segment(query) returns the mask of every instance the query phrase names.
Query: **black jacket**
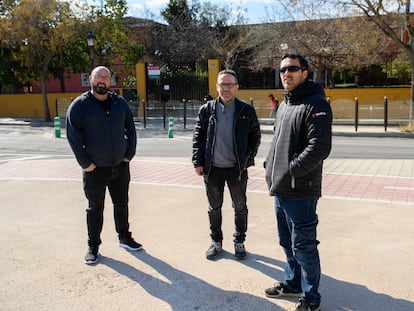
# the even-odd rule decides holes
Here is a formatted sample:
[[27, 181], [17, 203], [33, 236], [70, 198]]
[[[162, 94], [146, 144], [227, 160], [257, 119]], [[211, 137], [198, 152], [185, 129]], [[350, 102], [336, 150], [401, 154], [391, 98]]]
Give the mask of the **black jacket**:
[[321, 197], [321, 188], [323, 160], [327, 158], [331, 150], [332, 130], [332, 113], [331, 108], [325, 98], [323, 89], [320, 85], [307, 80], [291, 93], [285, 93], [283, 102], [277, 112], [275, 124], [275, 134], [265, 163], [266, 173], [266, 181], [271, 195], [290, 198]]
[[79, 164], [83, 168], [87, 168], [92, 162], [98, 167], [110, 167], [115, 166], [122, 162], [124, 158], [132, 159], [136, 151], [136, 131], [132, 113], [125, 99], [111, 92], [108, 95], [111, 102], [111, 108], [110, 115], [108, 118], [101, 104], [90, 92], [85, 92], [75, 99], [71, 104], [67, 112], [66, 125], [66, 132], [68, 141], [73, 152]]
[[[236, 98], [235, 105], [233, 131], [233, 136], [235, 155], [237, 160], [236, 167], [237, 171], [236, 173], [239, 177], [246, 169], [254, 164], [254, 158], [257, 153], [261, 138], [261, 134], [260, 127], [254, 107]], [[218, 103], [218, 99], [209, 101], [200, 108], [193, 136], [193, 147], [192, 162], [194, 167], [203, 166], [206, 179], [211, 169], [212, 156], [214, 152], [214, 148], [216, 124], [216, 106]]]

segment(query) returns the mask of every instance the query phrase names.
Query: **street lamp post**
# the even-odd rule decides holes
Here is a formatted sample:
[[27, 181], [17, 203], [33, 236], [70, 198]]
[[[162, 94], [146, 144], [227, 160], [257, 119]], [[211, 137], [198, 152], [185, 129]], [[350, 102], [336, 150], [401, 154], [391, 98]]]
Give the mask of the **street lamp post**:
[[90, 51], [90, 61], [91, 73], [94, 67], [94, 48], [96, 36], [91, 32], [88, 32], [87, 37], [87, 43], [89, 47]]

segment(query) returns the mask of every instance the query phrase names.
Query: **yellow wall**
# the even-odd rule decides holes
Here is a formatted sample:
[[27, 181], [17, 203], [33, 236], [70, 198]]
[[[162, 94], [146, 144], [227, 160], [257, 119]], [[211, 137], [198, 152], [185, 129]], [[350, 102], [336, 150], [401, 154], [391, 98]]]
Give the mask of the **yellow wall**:
[[215, 99], [218, 95], [216, 88], [217, 78], [218, 74], [220, 70], [220, 63], [218, 59], [209, 59], [208, 62], [208, 69], [209, 89], [209, 94]]
[[[384, 96], [386, 96], [388, 101], [388, 115], [389, 119], [409, 119], [410, 97], [410, 88], [353, 88], [351, 89], [326, 89], [326, 94], [330, 101], [335, 119], [353, 119], [355, 116], [355, 97], [358, 97], [359, 107], [359, 117], [364, 118], [383, 119]], [[44, 118], [42, 98], [42, 94], [6, 94], [0, 96], [0, 117]], [[259, 118], [268, 118], [270, 110], [270, 102], [268, 95], [271, 93], [281, 101], [283, 98], [281, 89], [268, 89], [266, 90], [238, 90], [237, 97], [248, 102], [252, 102], [256, 109]], [[59, 116], [64, 118], [64, 113], [73, 98], [77, 97], [81, 93], [53, 93], [48, 95], [49, 106], [51, 117], [56, 116], [56, 100], [58, 103]], [[218, 96], [214, 92], [213, 97]], [[139, 98], [142, 98], [140, 93]]]
[[146, 93], [146, 74], [145, 63], [137, 63], [136, 66], [136, 77], [137, 91], [138, 99], [141, 103], [143, 99], [144, 100], [146, 101], [147, 94]]
[[[355, 98], [358, 98], [359, 106], [359, 118], [376, 119], [384, 119], [384, 97], [387, 97], [388, 105], [388, 119], [408, 119], [410, 108], [410, 87], [407, 88], [347, 88], [325, 89], [326, 96], [329, 98], [333, 112], [334, 119], [351, 119], [355, 118]], [[283, 89], [250, 90], [238, 90], [237, 97], [249, 103], [253, 103], [256, 109], [259, 118], [268, 118], [270, 111], [270, 103], [269, 94], [272, 94], [281, 101], [283, 100]], [[217, 79], [217, 75], [220, 70], [220, 64], [218, 59], [213, 59], [208, 61], [209, 77], [209, 89], [210, 93], [214, 98], [218, 95], [215, 87]]]
[[[384, 119], [384, 97], [387, 97], [388, 105], [388, 119], [408, 119], [410, 106], [410, 88], [348, 88], [346, 89], [325, 89], [326, 96], [329, 98], [333, 112], [334, 119], [353, 119], [355, 116], [355, 98], [358, 98], [359, 108], [359, 118], [372, 119]], [[270, 110], [270, 100], [268, 96], [271, 93], [281, 101], [283, 100], [283, 90], [279, 89], [269, 89], [265, 90], [239, 90], [237, 96], [247, 102], [252, 102], [256, 109], [259, 118], [268, 118]]]
[[[359, 118], [366, 118], [381, 119], [384, 115], [384, 97], [388, 98], [388, 113], [389, 119], [408, 119], [410, 106], [410, 88], [347, 88], [345, 89], [325, 89], [326, 95], [330, 100], [335, 119], [353, 119], [355, 116], [355, 99], [357, 96], [359, 103]], [[7, 95], [0, 95], [0, 117], [23, 117], [44, 118], [44, 113], [42, 99], [42, 94], [17, 94]], [[283, 98], [281, 89], [262, 89], [260, 90], [239, 90], [237, 96], [247, 102], [252, 103], [255, 107], [259, 118], [268, 118], [270, 110], [270, 100], [268, 96], [271, 93], [281, 101]], [[48, 95], [49, 108], [51, 117], [56, 116], [56, 107], [58, 102], [59, 116], [64, 117], [67, 108], [73, 98], [77, 97], [81, 93], [52, 93]], [[216, 86], [217, 76], [220, 69], [220, 62], [216, 59], [208, 60], [209, 80], [209, 91], [214, 99], [217, 95]], [[146, 88], [145, 63], [138, 63], [136, 67], [137, 87], [138, 97], [141, 102], [146, 99]], [[140, 105], [139, 116], [142, 112], [141, 110], [143, 105]], [[119, 90], [121, 95], [123, 90]]]
[[354, 118], [355, 114], [355, 108], [356, 98], [358, 99], [359, 109], [359, 118], [376, 119], [382, 119], [384, 116], [384, 107], [385, 97], [387, 98], [388, 106], [388, 118], [393, 119], [409, 119], [410, 103], [410, 95], [411, 89], [407, 87], [408, 88], [363, 88], [341, 89], [325, 89], [326, 95], [330, 100], [331, 106], [333, 110], [334, 118], [343, 119]]
[[[0, 95], [0, 117], [11, 117], [44, 118], [43, 99], [41, 94], [7, 94], [3, 95]], [[52, 93], [48, 95], [48, 103], [51, 117], [56, 116], [56, 101], [62, 108], [70, 104], [71, 100], [82, 93]]]

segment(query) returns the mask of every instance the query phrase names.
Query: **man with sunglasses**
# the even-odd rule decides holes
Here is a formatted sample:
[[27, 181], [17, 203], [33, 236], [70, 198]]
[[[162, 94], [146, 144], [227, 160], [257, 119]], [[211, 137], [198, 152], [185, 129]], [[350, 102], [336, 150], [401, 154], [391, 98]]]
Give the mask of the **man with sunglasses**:
[[246, 169], [254, 164], [254, 159], [257, 153], [261, 137], [260, 127], [254, 107], [235, 97], [238, 87], [237, 74], [232, 70], [224, 70], [219, 72], [216, 87], [219, 97], [214, 100], [209, 100], [200, 108], [193, 136], [193, 152], [192, 161], [197, 175], [203, 176], [208, 200], [208, 213], [210, 225], [212, 243], [206, 252], [206, 258], [210, 260], [216, 258], [222, 251], [223, 232], [221, 228], [222, 222], [222, 207], [225, 182], [230, 190], [235, 217], [235, 230], [233, 238], [236, 259], [243, 259], [247, 256], [244, 244], [247, 228], [248, 211], [246, 201], [246, 192], [248, 175]]
[[325, 98], [324, 90], [319, 84], [308, 80], [308, 62], [303, 56], [294, 54], [283, 55], [280, 66], [280, 76], [284, 90], [284, 99], [277, 112], [273, 140], [265, 162], [266, 178], [270, 195], [274, 196], [274, 203], [278, 230], [279, 242], [285, 253], [287, 262], [284, 271], [284, 280], [265, 290], [266, 297], [275, 298], [290, 296], [300, 297], [295, 310], [320, 310], [321, 295], [318, 291], [321, 272], [318, 248], [317, 231], [318, 217], [316, 211], [317, 202], [321, 195], [322, 170], [323, 162], [328, 156], [331, 150], [332, 130], [332, 113], [329, 105]]
[[143, 246], [133, 239], [129, 231], [128, 212], [128, 196], [130, 177], [129, 161], [134, 157], [136, 150], [136, 131], [132, 113], [125, 99], [110, 91], [111, 75], [109, 69], [103, 66], [99, 66], [93, 69], [89, 78], [91, 90], [82, 94], [73, 101], [68, 110], [66, 121], [67, 138], [76, 159], [83, 170], [83, 187], [88, 203], [86, 211], [86, 217], [88, 236], [88, 249], [84, 259], [85, 264], [95, 264], [98, 260], [98, 252], [101, 241], [100, 237], [103, 225], [105, 193], [107, 187], [113, 203], [115, 226], [119, 240], [119, 246], [129, 250], [139, 251]]

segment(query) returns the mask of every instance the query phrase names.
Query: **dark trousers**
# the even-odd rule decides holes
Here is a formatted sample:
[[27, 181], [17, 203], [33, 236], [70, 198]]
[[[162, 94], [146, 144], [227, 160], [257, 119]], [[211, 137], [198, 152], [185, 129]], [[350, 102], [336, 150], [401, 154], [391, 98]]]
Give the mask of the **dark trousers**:
[[222, 168], [212, 167], [208, 177], [205, 181], [207, 195], [209, 206], [208, 214], [210, 223], [211, 237], [213, 241], [220, 242], [223, 240], [222, 225], [222, 209], [224, 189], [226, 181], [231, 196], [233, 209], [235, 214], [234, 221], [235, 225], [234, 242], [239, 243], [244, 242], [247, 229], [248, 211], [246, 203], [246, 192], [248, 176], [246, 169], [242, 174], [240, 179], [236, 176], [234, 168]]
[[86, 210], [86, 215], [88, 235], [88, 246], [97, 246], [101, 244], [100, 234], [102, 230], [103, 224], [104, 203], [105, 199], [106, 188], [108, 188], [113, 203], [115, 226], [120, 239], [124, 239], [130, 236], [128, 218], [128, 196], [130, 177], [129, 163], [123, 162], [115, 167], [97, 167], [93, 172], [83, 172], [83, 186], [86, 197], [88, 200], [88, 207]]

